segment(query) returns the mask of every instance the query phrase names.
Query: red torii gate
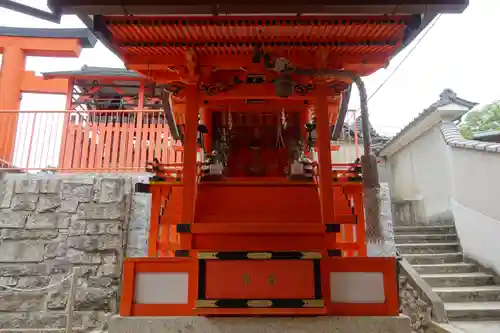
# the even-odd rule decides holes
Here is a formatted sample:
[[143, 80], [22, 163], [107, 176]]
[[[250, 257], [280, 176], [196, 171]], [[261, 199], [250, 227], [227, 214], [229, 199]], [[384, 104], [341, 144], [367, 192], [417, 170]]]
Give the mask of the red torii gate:
[[[66, 94], [68, 87], [68, 81], [64, 79], [46, 81], [43, 77], [36, 76], [34, 72], [25, 71], [26, 56], [51, 57], [79, 57], [82, 48], [93, 47], [97, 40], [87, 29], [42, 29], [20, 28], [0, 27], [0, 51], [3, 55], [3, 59], [0, 74], [0, 111], [18, 111], [20, 107], [21, 94], [24, 92], [54, 94]], [[0, 131], [2, 138], [0, 138], [0, 162], [11, 164], [13, 156], [18, 117], [18, 113], [2, 113], [0, 117]]]

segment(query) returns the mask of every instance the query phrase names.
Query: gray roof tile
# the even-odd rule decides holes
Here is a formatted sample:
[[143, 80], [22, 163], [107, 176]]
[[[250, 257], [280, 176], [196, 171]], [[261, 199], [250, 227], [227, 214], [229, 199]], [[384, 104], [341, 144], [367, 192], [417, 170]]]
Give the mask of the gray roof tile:
[[68, 71], [63, 71], [49, 72], [41, 73], [45, 76], [72, 75], [70, 76], [91, 76], [95, 75], [104, 76], [116, 77], [139, 78], [145, 78], [145, 76], [137, 72], [123, 68], [113, 68], [99, 67], [95, 67], [84, 65], [80, 70]]
[[500, 147], [500, 145], [494, 144], [490, 144], [485, 147], [485, 151], [494, 152], [496, 152], [498, 147]]
[[[398, 133], [379, 150], [379, 153], [390, 146], [394, 142], [405, 133], [418, 122], [437, 110], [439, 107], [453, 103], [461, 105], [471, 109], [478, 104], [457, 97], [456, 93], [449, 89], [445, 89], [440, 95], [440, 99], [422, 112], [415, 118], [405, 127]], [[455, 134], [456, 130], [450, 127], [445, 127], [440, 129], [445, 138], [451, 134]], [[459, 136], [461, 134], [458, 132]]]
[[443, 122], [440, 126], [440, 130], [445, 141], [449, 145], [453, 147], [470, 149], [474, 149], [479, 151], [494, 152], [500, 152], [500, 144], [479, 141], [477, 140], [471, 140], [463, 138], [458, 127], [454, 123], [448, 122]]
[[476, 144], [478, 145], [474, 146], [474, 149], [479, 150], [485, 151], [487, 146], [489, 145], [485, 143], [479, 143], [481, 144]]
[[479, 150], [484, 150], [485, 145], [483, 144], [471, 142], [469, 141], [470, 142], [465, 142], [465, 148], [471, 148]]

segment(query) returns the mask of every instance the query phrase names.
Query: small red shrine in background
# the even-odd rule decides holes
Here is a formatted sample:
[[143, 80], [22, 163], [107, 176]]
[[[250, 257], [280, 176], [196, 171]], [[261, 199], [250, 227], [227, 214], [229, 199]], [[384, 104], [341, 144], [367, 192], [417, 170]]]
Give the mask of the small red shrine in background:
[[[60, 151], [58, 169], [69, 171], [102, 170], [143, 171], [148, 163], [156, 159], [164, 163], [181, 165], [182, 159], [182, 147], [176, 123], [181, 124], [180, 118], [176, 120], [171, 112], [163, 111], [163, 88], [143, 75], [133, 71], [123, 69], [83, 66], [81, 70], [43, 73], [44, 78], [49, 82], [53, 80], [68, 80], [68, 86], [66, 108], [69, 112], [65, 113], [63, 123], [63, 134]], [[170, 128], [177, 129], [172, 135]]]

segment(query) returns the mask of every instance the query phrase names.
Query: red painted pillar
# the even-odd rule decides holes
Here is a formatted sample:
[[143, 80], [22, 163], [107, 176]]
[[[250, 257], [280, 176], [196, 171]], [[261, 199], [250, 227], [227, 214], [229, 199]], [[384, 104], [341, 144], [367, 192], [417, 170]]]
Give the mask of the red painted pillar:
[[328, 93], [328, 87], [326, 83], [320, 81], [316, 83], [315, 109], [316, 111], [316, 122], [317, 140], [318, 154], [319, 176], [319, 184], [321, 207], [321, 213], [323, 224], [334, 222], [333, 191], [333, 178], [331, 168], [330, 134], [330, 130], [328, 112], [328, 103], [327, 99]]
[[[9, 45], [4, 48], [3, 53], [3, 60], [1, 68], [0, 83], [0, 110], [17, 111], [20, 109], [21, 97], [21, 86], [23, 78], [25, 63], [25, 56], [23, 51], [18, 45]], [[12, 162], [13, 157], [18, 117], [18, 113], [12, 113], [0, 114], [0, 161], [4, 160], [8, 162]]]

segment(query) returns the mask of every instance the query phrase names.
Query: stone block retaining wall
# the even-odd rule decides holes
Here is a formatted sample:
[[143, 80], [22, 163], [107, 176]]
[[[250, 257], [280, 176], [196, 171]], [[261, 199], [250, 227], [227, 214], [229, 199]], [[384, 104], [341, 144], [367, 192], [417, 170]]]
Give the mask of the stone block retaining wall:
[[[23, 289], [35, 289], [56, 283], [71, 273], [72, 267], [77, 266], [83, 268], [78, 283], [74, 327], [81, 327], [87, 330], [106, 330], [108, 316], [118, 311], [121, 267], [124, 256], [144, 256], [147, 248], [147, 227], [149, 218], [150, 200], [146, 194], [132, 193], [133, 184], [141, 179], [135, 176], [104, 176], [82, 175], [67, 176], [53, 175], [7, 175], [0, 182], [0, 285]], [[0, 329], [23, 328], [64, 328], [66, 321], [65, 308], [68, 296], [69, 280], [58, 287], [40, 292], [23, 293], [0, 288]]]
[[425, 301], [418, 291], [413, 288], [409, 282], [407, 277], [400, 275], [399, 280], [400, 313], [409, 317], [411, 323], [412, 333], [424, 333], [429, 328], [432, 321], [431, 317], [432, 305]]

